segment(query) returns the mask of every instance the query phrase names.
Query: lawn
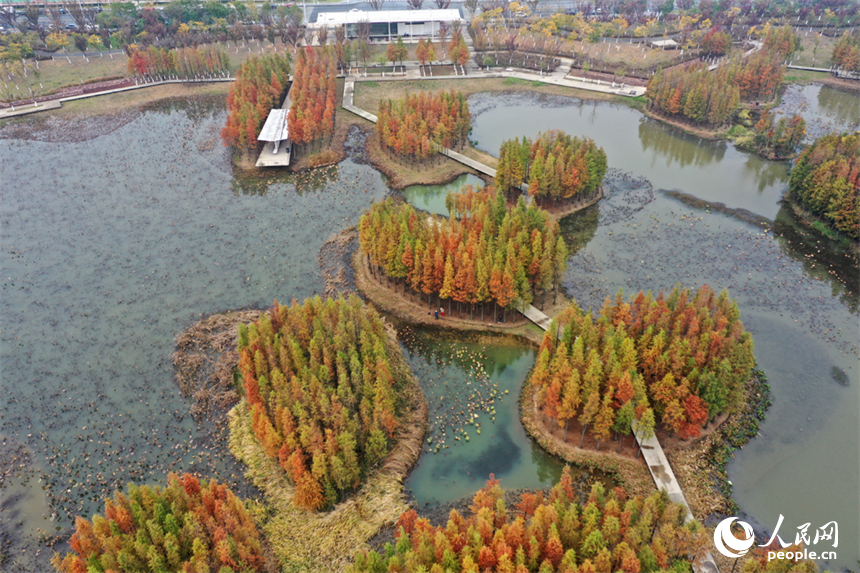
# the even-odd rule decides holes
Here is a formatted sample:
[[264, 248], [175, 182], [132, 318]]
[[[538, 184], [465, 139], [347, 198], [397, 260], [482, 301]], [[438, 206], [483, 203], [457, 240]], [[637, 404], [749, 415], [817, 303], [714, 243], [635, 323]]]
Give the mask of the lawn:
[[[125, 77], [130, 75], [126, 69], [127, 59], [124, 53], [105, 54], [93, 51], [87, 58], [79, 57], [66, 57], [58, 53], [53, 60], [44, 60], [37, 63], [33, 60], [26, 62], [27, 78], [19, 73], [16, 84], [18, 89], [14, 89], [14, 84], [10, 84], [12, 100], [31, 98], [28, 88], [32, 89], [34, 95], [46, 95], [68, 86], [74, 86], [102, 79]], [[279, 39], [274, 45], [265, 40], [260, 42], [252, 41], [237, 46], [231, 43], [225, 47], [230, 60], [230, 73], [235, 74], [239, 66], [251, 56], [276, 52], [283, 52], [284, 47]], [[0, 94], [4, 100], [9, 100], [10, 93], [4, 89]]]
[[833, 49], [839, 37], [831, 38], [820, 34], [815, 29], [811, 32], [805, 31], [800, 33], [801, 45], [802, 50], [800, 50], [793, 55], [792, 62], [795, 65], [826, 68], [830, 68]]

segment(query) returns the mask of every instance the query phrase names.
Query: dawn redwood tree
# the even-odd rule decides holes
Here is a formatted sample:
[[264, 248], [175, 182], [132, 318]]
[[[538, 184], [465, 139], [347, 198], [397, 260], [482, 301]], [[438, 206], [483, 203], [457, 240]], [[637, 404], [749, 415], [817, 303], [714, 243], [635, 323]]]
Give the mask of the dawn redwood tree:
[[[657, 421], [683, 438], [696, 437], [708, 421], [724, 411], [736, 411], [740, 405], [742, 389], [754, 365], [752, 337], [743, 328], [736, 305], [725, 292], [717, 295], [705, 284], [695, 293], [676, 287], [667, 297], [641, 293], [625, 302], [620, 292], [613, 300], [608, 298], [595, 319], [574, 303], [560, 315], [558, 321], [545, 336], [537, 364], [529, 379], [536, 392], [538, 406], [547, 415], [567, 419], [577, 417], [583, 429], [580, 445], [588, 428], [599, 442], [608, 438], [611, 428], [625, 436], [634, 420], [640, 430], [653, 429]], [[559, 396], [550, 391], [562, 376]], [[563, 332], [561, 341], [554, 343], [560, 328]]]
[[560, 131], [554, 130], [539, 135], [535, 141], [527, 138], [507, 140], [502, 143], [495, 182], [496, 187], [506, 192], [510, 189], [519, 189], [521, 185], [526, 184], [530, 195], [538, 200], [545, 207], [558, 202], [566, 203], [592, 198], [601, 189], [607, 168], [606, 153], [589, 138], [572, 137]]
[[501, 193], [476, 192], [468, 185], [462, 193], [449, 195], [447, 203], [453, 219], [432, 220], [420, 215], [409, 204], [395, 205], [389, 201], [374, 204], [361, 218], [359, 229], [361, 252], [366, 255], [369, 267], [375, 276], [403, 278], [408, 288], [427, 296], [427, 305], [431, 304], [431, 294], [448, 301], [450, 314], [451, 301], [469, 305], [470, 316], [474, 317], [475, 305], [480, 304], [483, 317], [484, 307], [490, 301], [506, 310], [514, 303], [531, 301], [533, 289], [549, 284], [541, 273], [551, 268], [550, 282], [559, 278], [554, 273], [564, 273], [565, 266], [555, 266], [553, 249], [540, 249], [538, 255], [541, 264], [535, 264], [531, 249], [539, 244], [555, 245], [560, 236], [557, 222], [536, 206], [527, 207], [521, 200], [514, 209], [508, 209]]
[[[272, 93], [272, 86], [279, 84], [283, 87], [287, 84], [290, 73], [290, 60], [287, 54], [275, 54], [251, 57], [242, 64], [236, 74], [236, 80], [230, 89], [227, 99], [228, 116], [226, 124], [220, 133], [225, 146], [231, 146], [235, 149], [247, 152], [255, 148], [257, 144], [256, 137], [271, 109], [280, 105], [284, 93], [276, 94]], [[278, 79], [275, 84], [272, 79]]]
[[361, 479], [384, 459], [395, 439], [402, 408], [397, 397], [404, 381], [392, 367], [392, 354], [398, 348], [391, 343], [379, 315], [356, 297], [322, 300], [317, 297], [301, 305], [283, 306], [277, 303], [254, 323], [240, 326], [238, 335], [239, 369], [251, 414], [253, 434], [269, 456], [278, 462], [295, 488], [292, 501], [296, 506], [310, 510], [317, 510], [332, 506], [360, 484]]
[[800, 204], [802, 208], [824, 218], [828, 224], [854, 241], [860, 240], [860, 133], [848, 134], [831, 133], [819, 138], [804, 149], [790, 172], [789, 183], [789, 196]]
[[[467, 139], [471, 124], [471, 117], [465, 97], [461, 93], [453, 91], [447, 92], [443, 91], [433, 94], [422, 92], [410, 94], [399, 100], [389, 100], [380, 102], [376, 127], [377, 137], [383, 150], [411, 163], [417, 160], [422, 163], [426, 162], [438, 147], [453, 147], [461, 145]], [[399, 56], [396, 44], [388, 44], [388, 58], [394, 63]]]
[[113, 498], [106, 501], [104, 515], [95, 514], [90, 521], [80, 516], [76, 518], [75, 532], [69, 541], [71, 551], [63, 556], [55, 554], [51, 561], [55, 568], [62, 573], [79, 573], [89, 571], [212, 571], [236, 570], [260, 572], [266, 571], [261, 539], [254, 520], [241, 501], [226, 486], [215, 481], [201, 482], [194, 475], [186, 473], [181, 476], [171, 473], [166, 487], [129, 484], [127, 492], [115, 492]]
[[475, 494], [467, 516], [451, 509], [447, 523], [436, 527], [412, 510], [402, 515], [397, 523], [394, 543], [389, 543], [380, 551], [359, 551], [350, 569], [351, 573], [368, 573], [376, 571], [434, 571], [459, 570], [468, 573], [483, 571], [606, 573], [616, 570], [634, 573], [647, 570], [649, 555], [659, 556], [652, 565], [673, 563], [677, 567], [689, 567], [692, 560], [702, 556], [711, 546], [710, 537], [701, 525], [693, 520], [683, 524], [684, 509], [669, 500], [665, 492], [657, 492], [647, 498], [631, 497], [620, 487], [608, 491], [599, 483], [593, 486], [585, 504], [581, 505], [567, 466], [549, 494], [525, 492], [514, 507], [508, 509], [498, 480], [491, 475], [485, 486]]

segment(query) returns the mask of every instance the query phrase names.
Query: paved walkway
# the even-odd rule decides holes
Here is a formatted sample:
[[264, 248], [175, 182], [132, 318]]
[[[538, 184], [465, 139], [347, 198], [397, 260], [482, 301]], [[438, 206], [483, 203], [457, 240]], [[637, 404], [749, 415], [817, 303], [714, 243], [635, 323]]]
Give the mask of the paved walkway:
[[200, 80], [168, 80], [137, 84], [137, 85], [59, 98], [42, 102], [37, 105], [17, 106], [15, 110], [7, 109], [0, 110], [0, 119], [23, 115], [59, 108], [63, 102], [106, 95], [168, 84], [183, 84], [206, 83], [229, 82], [235, 81], [235, 78], [216, 78]]

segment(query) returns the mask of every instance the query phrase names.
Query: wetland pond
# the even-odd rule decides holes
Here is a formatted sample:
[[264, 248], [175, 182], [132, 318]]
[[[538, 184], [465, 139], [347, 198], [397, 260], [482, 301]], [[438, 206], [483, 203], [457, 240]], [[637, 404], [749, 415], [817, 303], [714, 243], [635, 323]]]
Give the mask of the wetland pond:
[[[367, 206], [391, 193], [378, 171], [350, 160], [305, 176], [272, 175], [252, 181], [235, 176], [217, 135], [225, 117], [222, 98], [153, 106], [112, 132], [79, 143], [0, 139], [3, 291], [0, 306], [0, 392], [0, 455], [3, 463], [0, 524], [8, 561], [23, 569], [45, 571], [51, 551], [36, 542], [39, 532], [68, 534], [71, 514], [90, 515], [103, 507], [103, 498], [128, 482], [163, 483], [167, 471], [193, 470], [228, 481], [244, 495], [253, 494], [217, 433], [214, 437], [187, 416], [189, 405], [176, 386], [170, 360], [174, 336], [203, 315], [235, 308], [260, 307], [324, 291], [316, 256], [325, 239], [356, 222]], [[755, 337], [755, 356], [770, 379], [774, 404], [758, 436], [739, 453], [729, 467], [737, 500], [748, 520], [769, 531], [783, 513], [782, 537], [802, 523], [840, 523], [839, 561], [830, 568], [853, 567], [860, 556], [860, 498], [857, 273], [849, 256], [830, 249], [825, 239], [798, 226], [778, 201], [785, 186], [786, 164], [766, 162], [722, 144], [681, 135], [622, 106], [534, 96], [480, 95], [470, 98], [479, 146], [495, 154], [502, 139], [554, 128], [591, 136], [607, 150], [612, 171], [604, 201], [563, 221], [564, 233], [575, 242], [564, 287], [585, 307], [599, 308], [606, 295], [707, 282], [736, 296], [745, 324]], [[494, 470], [505, 488], [544, 487], [556, 478], [561, 466], [531, 443], [516, 418], [517, 393], [535, 357], [531, 349], [480, 340], [454, 343], [429, 331], [415, 330], [400, 341], [428, 397], [432, 439], [407, 483], [420, 503], [450, 500], [473, 493]], [[447, 411], [438, 398], [460, 381], [481, 388], [480, 434], [462, 418], [433, 421]], [[700, 198], [750, 210], [777, 223], [765, 229], [709, 208], [688, 206], [660, 189], [677, 189]], [[477, 391], [457, 394], [456, 402], [478, 403]], [[452, 431], [465, 427], [471, 441], [455, 441]], [[522, 131], [510, 132], [510, 119], [518, 116]], [[429, 454], [442, 440], [455, 446]]]

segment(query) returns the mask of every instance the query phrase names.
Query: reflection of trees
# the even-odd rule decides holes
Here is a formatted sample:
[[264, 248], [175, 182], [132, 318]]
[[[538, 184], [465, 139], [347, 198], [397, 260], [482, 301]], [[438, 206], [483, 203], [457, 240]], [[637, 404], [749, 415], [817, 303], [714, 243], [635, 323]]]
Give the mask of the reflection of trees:
[[722, 141], [707, 141], [697, 137], [670, 129], [657, 121], [649, 119], [643, 119], [639, 124], [639, 136], [643, 151], [652, 151], [662, 157], [666, 158], [666, 167], [670, 167], [676, 163], [681, 167], [685, 167], [689, 165], [702, 166], [721, 161], [727, 148], [726, 143]]
[[145, 111], [152, 111], [163, 114], [169, 115], [175, 112], [184, 112], [192, 122], [198, 123], [203, 120], [212, 119], [217, 114], [226, 110], [224, 96], [212, 95], [210, 96], [198, 96], [185, 99], [180, 98], [163, 100], [144, 107]]
[[[531, 440], [531, 452], [532, 462], [537, 472], [538, 479], [544, 484], [556, 484], [560, 478], [563, 468], [561, 460], [549, 454], [539, 445], [535, 441]], [[575, 466], [572, 469], [572, 475], [577, 476], [585, 471]]]
[[322, 191], [339, 180], [340, 172], [338, 168], [324, 169], [317, 169], [298, 174], [294, 174], [283, 170], [254, 170], [246, 171], [234, 165], [232, 185], [235, 195], [265, 195], [271, 185], [276, 184], [294, 185], [296, 194], [300, 195], [308, 191]]
[[834, 89], [822, 86], [819, 90], [818, 95], [818, 105], [822, 113], [835, 117], [836, 122], [849, 124], [849, 128], [853, 127], [856, 128], [860, 122], [860, 99], [855, 95], [850, 94]]
[[769, 161], [764, 159], [753, 153], [749, 153], [745, 165], [746, 170], [749, 175], [749, 180], [757, 182], [759, 194], [767, 188], [774, 185], [787, 183], [787, 174], [789, 163], [780, 161]]
[[528, 353], [535, 354], [530, 348], [511, 344], [510, 339], [498, 338], [498, 344], [493, 343], [486, 333], [481, 334], [480, 346], [471, 340], [469, 333], [461, 333], [443, 329], [413, 329], [408, 336], [401, 336], [402, 343], [412, 354], [414, 359], [420, 359], [427, 365], [437, 369], [452, 365], [463, 371], [469, 371], [479, 362], [488, 376], [495, 379], [504, 369], [518, 360]]
[[860, 261], [850, 248], [828, 238], [816, 230], [799, 221], [790, 205], [783, 203], [774, 222], [774, 233], [782, 250], [790, 257], [800, 262], [808, 275], [831, 284], [833, 296], [839, 296], [841, 302], [847, 306], [852, 313], [856, 313], [860, 304]]
[[568, 247], [570, 256], [572, 256], [587, 245], [594, 237], [598, 225], [599, 217], [599, 206], [595, 204], [581, 211], [567, 216], [560, 220], [560, 230]]

